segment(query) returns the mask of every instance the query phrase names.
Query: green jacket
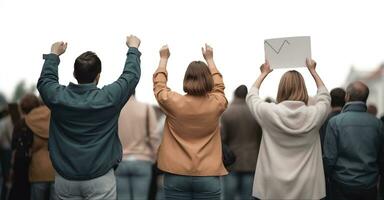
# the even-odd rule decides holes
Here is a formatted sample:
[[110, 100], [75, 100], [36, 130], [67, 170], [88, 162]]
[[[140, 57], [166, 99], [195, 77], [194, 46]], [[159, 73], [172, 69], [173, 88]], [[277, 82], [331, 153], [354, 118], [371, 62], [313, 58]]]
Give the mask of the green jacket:
[[89, 180], [104, 175], [121, 161], [122, 155], [122, 149], [118, 134], [118, 118], [121, 110], [131, 95], [139, 81], [140, 75], [140, 53], [137, 48], [130, 48], [128, 51], [124, 69], [122, 74], [117, 81], [100, 89], [94, 84], [75, 84], [71, 83], [67, 86], [60, 85], [58, 81], [58, 67], [60, 60], [58, 56], [54, 54], [43, 55], [45, 60], [41, 74], [37, 84], [38, 89], [44, 102], [51, 110], [49, 146], [50, 156], [54, 167], [58, 174], [67, 179], [72, 180]]
[[331, 118], [327, 126], [324, 145], [324, 163], [327, 175], [333, 180], [344, 186], [367, 189], [376, 186], [379, 175], [383, 170], [383, 163], [384, 131], [382, 122], [371, 114], [366, 112], [367, 108], [364, 102], [351, 102], [346, 104], [340, 114]]

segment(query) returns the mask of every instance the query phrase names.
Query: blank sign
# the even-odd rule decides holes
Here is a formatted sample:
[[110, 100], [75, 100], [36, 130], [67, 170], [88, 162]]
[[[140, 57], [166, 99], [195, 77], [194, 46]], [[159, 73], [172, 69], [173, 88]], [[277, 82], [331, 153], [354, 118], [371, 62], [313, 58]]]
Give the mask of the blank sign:
[[301, 37], [292, 37], [278, 38], [268, 39], [264, 41], [265, 58], [273, 69], [280, 68], [289, 68], [302, 67], [306, 67], [305, 60], [306, 62], [306, 58], [311, 58], [311, 45], [309, 36], [303, 36]]

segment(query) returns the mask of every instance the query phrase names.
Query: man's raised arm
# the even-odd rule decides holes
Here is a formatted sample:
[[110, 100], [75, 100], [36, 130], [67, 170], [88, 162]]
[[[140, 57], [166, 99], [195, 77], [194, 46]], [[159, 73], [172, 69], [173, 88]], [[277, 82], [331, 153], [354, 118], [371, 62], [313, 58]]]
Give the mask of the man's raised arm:
[[127, 37], [126, 43], [129, 48], [123, 72], [119, 78], [114, 82], [104, 87], [103, 90], [110, 94], [114, 100], [115, 104], [120, 107], [123, 107], [130, 97], [135, 89], [139, 81], [141, 73], [140, 64], [140, 58], [141, 54], [138, 48], [141, 42], [139, 38], [133, 35]]
[[58, 81], [58, 66], [60, 62], [59, 56], [63, 54], [66, 50], [67, 46], [67, 43], [60, 41], [62, 42], [55, 42], [51, 47], [51, 53], [49, 54], [45, 54], [43, 55], [43, 59], [45, 60], [40, 77], [37, 84], [37, 88], [45, 104], [49, 107], [50, 107], [51, 103], [55, 101], [56, 94], [59, 89], [60, 91], [60, 85]]

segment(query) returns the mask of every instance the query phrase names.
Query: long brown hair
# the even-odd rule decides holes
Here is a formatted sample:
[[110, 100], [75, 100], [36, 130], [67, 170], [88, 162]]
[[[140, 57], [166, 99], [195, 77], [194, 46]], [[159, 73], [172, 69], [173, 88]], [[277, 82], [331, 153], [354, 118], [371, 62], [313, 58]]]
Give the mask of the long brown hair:
[[277, 103], [279, 103], [286, 100], [297, 101], [301, 101], [305, 103], [306, 105], [308, 102], [308, 95], [304, 80], [302, 76], [299, 72], [295, 70], [291, 70], [291, 71], [286, 72], [281, 78], [279, 85], [277, 96]]
[[183, 86], [183, 90], [188, 94], [194, 96], [203, 96], [212, 91], [213, 87], [213, 81], [212, 76], [208, 67], [204, 62], [200, 61], [194, 61], [189, 64], [184, 77]]

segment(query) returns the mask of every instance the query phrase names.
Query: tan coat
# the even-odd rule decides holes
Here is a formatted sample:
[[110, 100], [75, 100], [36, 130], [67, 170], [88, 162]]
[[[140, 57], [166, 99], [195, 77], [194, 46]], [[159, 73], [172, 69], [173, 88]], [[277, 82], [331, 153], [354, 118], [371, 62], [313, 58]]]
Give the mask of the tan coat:
[[252, 87], [247, 97], [247, 103], [252, 113], [260, 124], [262, 128], [263, 132], [256, 168], [253, 190], [253, 196], [262, 199], [320, 199], [325, 197], [325, 182], [320, 141], [319, 130], [326, 118], [330, 107], [330, 95], [325, 87], [319, 88], [315, 99], [314, 105], [307, 106], [302, 101], [284, 101], [278, 104], [264, 102], [259, 96], [257, 87]]
[[227, 172], [222, 162], [222, 158], [221, 141], [219, 125], [219, 119], [221, 115], [227, 107], [227, 101], [224, 94], [224, 85], [221, 74], [217, 71], [211, 71], [214, 82], [214, 87], [211, 93], [202, 97], [187, 95], [181, 95], [170, 90], [167, 86], [167, 72], [162, 69], [158, 69], [153, 76], [154, 86], [154, 93], [157, 100], [167, 117], [165, 123], [163, 139], [159, 149], [158, 158], [158, 167], [162, 170], [174, 174], [192, 176], [217, 176], [226, 175]]
[[157, 123], [155, 114], [154, 110], [151, 106], [137, 101], [133, 95], [122, 109], [119, 118], [118, 127], [119, 133], [119, 137], [122, 144], [123, 152], [123, 159], [147, 160], [148, 161], [154, 162], [156, 159], [157, 150], [160, 142], [160, 135], [155, 132]]
[[27, 126], [31, 129], [34, 134], [33, 139], [32, 150], [32, 157], [29, 169], [29, 180], [32, 182], [43, 182], [54, 181], [55, 173], [54, 169], [51, 162], [49, 155], [48, 146], [48, 140], [49, 136], [48, 131], [49, 131], [50, 111], [46, 106], [43, 106], [38, 108], [33, 109], [25, 118]]

